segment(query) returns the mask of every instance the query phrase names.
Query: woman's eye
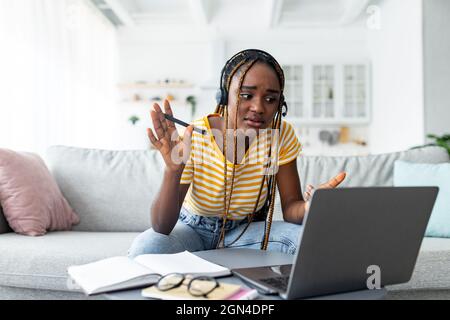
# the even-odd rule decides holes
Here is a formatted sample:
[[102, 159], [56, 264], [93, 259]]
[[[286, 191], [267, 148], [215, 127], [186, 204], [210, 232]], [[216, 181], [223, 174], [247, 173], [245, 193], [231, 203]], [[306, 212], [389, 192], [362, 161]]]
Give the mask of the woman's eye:
[[[240, 97], [243, 99], [247, 100], [251, 100], [253, 97], [253, 95], [252, 94], [242, 93], [241, 92]], [[267, 103], [275, 103], [277, 99], [274, 97], [266, 97], [264, 98]]]

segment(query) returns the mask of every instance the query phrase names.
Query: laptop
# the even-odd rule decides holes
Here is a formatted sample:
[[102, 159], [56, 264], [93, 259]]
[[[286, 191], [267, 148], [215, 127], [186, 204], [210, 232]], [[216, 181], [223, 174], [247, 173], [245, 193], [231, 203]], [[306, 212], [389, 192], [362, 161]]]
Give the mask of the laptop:
[[275, 293], [286, 299], [304, 298], [371, 289], [374, 284], [379, 288], [388, 285], [408, 282], [411, 278], [419, 251], [438, 191], [438, 187], [371, 187], [369, 188], [352, 188], [320, 189], [316, 190], [311, 201], [310, 209], [304, 220], [303, 226], [293, 264], [288, 265], [232, 269], [233, 274], [266, 294]]

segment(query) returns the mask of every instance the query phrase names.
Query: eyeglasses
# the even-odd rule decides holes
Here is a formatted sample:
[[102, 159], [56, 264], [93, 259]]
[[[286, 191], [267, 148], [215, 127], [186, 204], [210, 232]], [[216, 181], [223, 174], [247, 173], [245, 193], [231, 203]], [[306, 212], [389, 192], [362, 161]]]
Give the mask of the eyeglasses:
[[216, 279], [212, 277], [204, 276], [198, 276], [194, 277], [178, 273], [172, 273], [164, 276], [160, 278], [156, 285], [157, 288], [161, 291], [166, 291], [185, 285], [187, 286], [187, 290], [192, 296], [199, 297], [205, 297], [212, 292], [218, 287], [220, 286]]

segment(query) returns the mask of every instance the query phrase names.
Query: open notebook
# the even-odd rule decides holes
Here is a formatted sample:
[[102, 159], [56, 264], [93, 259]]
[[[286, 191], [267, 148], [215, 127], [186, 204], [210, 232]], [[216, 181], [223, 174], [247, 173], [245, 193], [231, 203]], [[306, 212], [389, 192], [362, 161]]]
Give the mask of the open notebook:
[[84, 265], [72, 266], [68, 267], [68, 273], [72, 280], [88, 295], [137, 287], [153, 284], [157, 282], [160, 276], [172, 273], [180, 273], [194, 275], [203, 275], [215, 277], [230, 275], [231, 273], [229, 269], [205, 260], [187, 251], [174, 254], [147, 254], [138, 256], [133, 259], [123, 256], [108, 258]]

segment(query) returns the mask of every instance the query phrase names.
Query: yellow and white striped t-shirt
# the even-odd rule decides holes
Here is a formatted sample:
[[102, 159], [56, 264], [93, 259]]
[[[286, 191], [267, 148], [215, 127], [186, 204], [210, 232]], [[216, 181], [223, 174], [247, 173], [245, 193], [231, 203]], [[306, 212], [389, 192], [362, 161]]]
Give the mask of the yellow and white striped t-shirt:
[[[226, 204], [230, 203], [228, 219], [243, 219], [253, 211], [264, 175], [264, 164], [268, 163], [268, 150], [272, 142], [272, 163], [276, 163], [280, 166], [296, 160], [301, 150], [301, 145], [291, 124], [283, 120], [277, 140], [275, 132], [264, 131], [259, 137], [254, 139], [240, 164], [233, 165], [233, 163], [227, 160], [227, 196], [229, 200], [231, 188], [231, 181], [233, 166], [235, 167], [235, 173], [232, 197]], [[224, 213], [224, 155], [214, 139], [209, 122], [208, 115], [191, 123], [196, 127], [206, 130], [208, 135], [202, 135], [194, 131], [192, 136], [191, 153], [182, 175], [180, 184], [191, 184], [182, 205], [192, 212], [204, 216], [213, 216], [222, 217]], [[264, 203], [267, 196], [267, 179], [264, 179], [264, 186], [262, 190], [257, 209], [260, 210]], [[278, 169], [274, 164], [273, 169]], [[217, 113], [210, 116], [218, 116]]]

